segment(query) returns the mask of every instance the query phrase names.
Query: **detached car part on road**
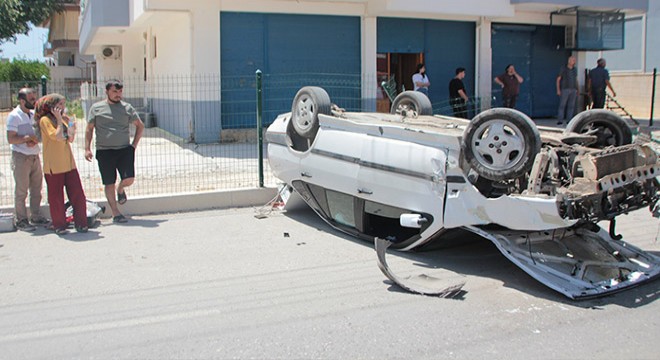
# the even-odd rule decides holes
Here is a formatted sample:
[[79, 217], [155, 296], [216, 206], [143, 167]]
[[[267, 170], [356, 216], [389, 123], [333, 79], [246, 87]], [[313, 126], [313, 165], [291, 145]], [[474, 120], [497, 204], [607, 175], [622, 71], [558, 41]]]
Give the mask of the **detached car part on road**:
[[[573, 299], [604, 295], [655, 278], [660, 274], [660, 259], [620, 240], [615, 234], [614, 223], [616, 216], [643, 208], [653, 208], [660, 197], [660, 165], [658, 148], [653, 142], [633, 141], [631, 130], [619, 116], [604, 110], [592, 110], [580, 113], [571, 120], [565, 130], [536, 126], [524, 113], [511, 109], [495, 108], [480, 113], [470, 121], [452, 117], [433, 115], [428, 97], [418, 92], [403, 92], [395, 99], [390, 114], [348, 112], [332, 104], [325, 89], [305, 86], [293, 99], [292, 112], [280, 115], [267, 130], [268, 156], [272, 171], [334, 228], [372, 242], [378, 238], [387, 240], [393, 248], [406, 251], [443, 238], [456, 229], [464, 229], [491, 240], [506, 257], [533, 277], [555, 290]], [[609, 233], [595, 224], [604, 220], [612, 221]]]

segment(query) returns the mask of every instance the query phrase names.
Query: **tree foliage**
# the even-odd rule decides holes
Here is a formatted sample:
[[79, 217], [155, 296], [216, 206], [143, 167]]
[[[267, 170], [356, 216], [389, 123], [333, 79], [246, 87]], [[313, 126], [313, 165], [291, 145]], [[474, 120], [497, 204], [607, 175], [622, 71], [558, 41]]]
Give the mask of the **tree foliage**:
[[16, 41], [16, 35], [23, 34], [27, 34], [30, 29], [30, 24], [39, 24], [51, 16], [52, 13], [63, 11], [63, 5], [69, 3], [77, 4], [79, 0], [0, 0], [0, 14], [2, 14], [2, 21], [0, 21], [0, 44], [9, 41]]
[[11, 62], [0, 62], [0, 81], [5, 82], [24, 82], [27, 84], [31, 84], [38, 83], [42, 75], [50, 76], [50, 70], [47, 65], [36, 60], [15, 60]]

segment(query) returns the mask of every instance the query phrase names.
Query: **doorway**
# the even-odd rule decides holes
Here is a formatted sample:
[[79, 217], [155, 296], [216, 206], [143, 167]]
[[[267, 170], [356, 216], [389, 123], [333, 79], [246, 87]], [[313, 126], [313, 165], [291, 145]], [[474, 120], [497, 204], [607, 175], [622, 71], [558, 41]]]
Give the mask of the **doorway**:
[[[564, 28], [559, 26], [554, 26], [507, 24], [493, 24], [491, 41], [492, 49], [492, 75], [496, 76], [502, 73], [507, 64], [514, 64], [517, 71], [525, 80], [521, 86], [516, 108], [532, 118], [546, 118], [556, 116], [559, 99], [556, 95], [556, 78], [560, 68], [572, 53], [563, 46]], [[495, 106], [501, 106], [501, 88], [493, 83], [492, 94], [495, 99]]]
[[391, 102], [396, 95], [406, 90], [413, 90], [412, 76], [417, 70], [417, 65], [424, 62], [424, 53], [377, 53], [377, 80], [379, 89], [379, 93], [377, 103], [377, 112], [390, 112]]

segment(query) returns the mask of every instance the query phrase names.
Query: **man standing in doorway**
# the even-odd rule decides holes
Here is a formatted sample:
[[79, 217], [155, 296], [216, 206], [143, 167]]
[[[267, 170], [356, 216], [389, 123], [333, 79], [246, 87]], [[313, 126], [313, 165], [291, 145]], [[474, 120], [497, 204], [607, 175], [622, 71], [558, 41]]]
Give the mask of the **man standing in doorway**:
[[[37, 96], [32, 88], [21, 88], [17, 97], [19, 104], [8, 116], [6, 121], [7, 131], [7, 138], [12, 151], [11, 165], [15, 181], [15, 206], [16, 228], [23, 231], [36, 231], [34, 224], [40, 225], [47, 224], [48, 220], [41, 215], [40, 210], [42, 194], [43, 175], [41, 161], [39, 156], [40, 150], [33, 126], [34, 109]], [[29, 221], [26, 203], [29, 192], [30, 216]]]
[[593, 104], [593, 108], [604, 108], [606, 96], [606, 88], [609, 88], [613, 97], [617, 97], [610, 82], [610, 78], [608, 70], [606, 68], [606, 63], [605, 59], [601, 58], [597, 60], [597, 67], [589, 71], [589, 89]]
[[[96, 142], [96, 156], [108, 204], [113, 214], [113, 223], [126, 223], [127, 219], [119, 210], [117, 204], [123, 204], [128, 200], [124, 189], [133, 184], [135, 172], [134, 165], [135, 151], [143, 133], [144, 125], [133, 107], [122, 100], [123, 84], [115, 79], [106, 83], [106, 89], [107, 99], [93, 104], [89, 111], [88, 122], [85, 137], [85, 159], [92, 162], [91, 144], [95, 129], [97, 133]], [[130, 140], [130, 123], [136, 127], [132, 144]], [[115, 185], [118, 171], [121, 179], [118, 186]]]
[[561, 125], [564, 121], [568, 122], [575, 114], [577, 95], [579, 86], [577, 76], [576, 59], [574, 56], [570, 56], [567, 61], [567, 65], [561, 67], [559, 74], [556, 80], [556, 86], [557, 94], [560, 98], [558, 113], [557, 117], [558, 121], [557, 124]]
[[467, 119], [468, 118], [467, 105], [468, 97], [465, 90], [465, 87], [462, 80], [465, 76], [465, 68], [460, 67], [455, 70], [455, 77], [450, 81], [449, 86], [449, 90], [450, 104], [451, 104], [454, 116]]

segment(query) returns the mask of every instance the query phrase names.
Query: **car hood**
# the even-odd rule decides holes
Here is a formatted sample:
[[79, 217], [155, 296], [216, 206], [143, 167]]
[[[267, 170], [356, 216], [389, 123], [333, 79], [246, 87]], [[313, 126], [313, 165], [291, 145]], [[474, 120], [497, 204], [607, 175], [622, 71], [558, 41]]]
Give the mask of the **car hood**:
[[534, 232], [526, 232], [507, 230], [487, 230], [477, 227], [466, 227], [464, 228], [492, 241], [503, 255], [531, 276], [550, 288], [559, 292], [572, 299], [587, 299], [619, 291], [645, 282], [660, 276], [660, 258], [623, 241], [613, 239], [608, 232], [599, 227], [595, 229], [586, 226], [573, 228]]

